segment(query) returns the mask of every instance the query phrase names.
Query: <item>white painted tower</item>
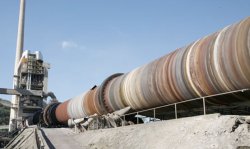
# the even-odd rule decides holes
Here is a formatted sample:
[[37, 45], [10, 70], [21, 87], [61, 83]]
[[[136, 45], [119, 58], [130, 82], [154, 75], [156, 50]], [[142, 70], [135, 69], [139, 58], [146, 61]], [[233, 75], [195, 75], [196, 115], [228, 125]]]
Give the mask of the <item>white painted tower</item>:
[[[14, 71], [13, 86], [13, 87], [15, 90], [18, 86], [18, 68], [19, 62], [23, 52], [24, 35], [24, 31], [25, 13], [25, 0], [20, 0], [20, 6], [19, 17], [18, 30], [17, 39], [16, 54]], [[17, 128], [17, 111], [19, 98], [17, 95], [13, 95], [12, 98], [11, 104], [12, 102], [12, 104], [10, 112], [9, 133]]]

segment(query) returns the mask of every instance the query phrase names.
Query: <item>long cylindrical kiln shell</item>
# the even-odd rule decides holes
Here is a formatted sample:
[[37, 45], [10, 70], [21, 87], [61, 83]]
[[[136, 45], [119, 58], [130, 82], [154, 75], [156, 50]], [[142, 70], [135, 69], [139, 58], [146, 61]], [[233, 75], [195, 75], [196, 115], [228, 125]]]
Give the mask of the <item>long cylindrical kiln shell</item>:
[[100, 86], [93, 89], [58, 106], [56, 113], [57, 121], [64, 122], [69, 118], [77, 118], [89, 116], [96, 113], [100, 115], [130, 106], [134, 110], [138, 110], [177, 102], [193, 98], [236, 90], [250, 87], [250, 17], [240, 22], [227, 27], [213, 34], [196, 41], [189, 45], [179, 49], [148, 64], [135, 69], [128, 73], [124, 74], [115, 74], [106, 79]]

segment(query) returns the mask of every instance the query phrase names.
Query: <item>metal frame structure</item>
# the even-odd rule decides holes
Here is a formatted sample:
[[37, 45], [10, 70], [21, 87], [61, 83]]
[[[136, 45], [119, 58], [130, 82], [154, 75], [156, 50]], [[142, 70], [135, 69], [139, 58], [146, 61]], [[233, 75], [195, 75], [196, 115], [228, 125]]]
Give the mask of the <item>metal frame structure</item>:
[[[139, 114], [144, 112], [153, 111], [153, 119], [156, 119], [156, 110], [162, 108], [174, 106], [174, 109], [175, 119], [178, 119], [178, 109], [177, 107], [179, 104], [191, 102], [195, 101], [202, 100], [202, 103], [203, 115], [206, 115], [207, 114], [206, 105], [206, 98], [216, 97], [224, 95], [227, 95], [235, 93], [244, 92], [250, 91], [250, 89], [248, 88], [244, 89], [238, 90], [222, 93], [216, 94], [213, 95], [200, 97], [187, 100], [165, 105], [156, 107], [143, 110], [137, 111], [138, 112], [133, 112], [126, 114], [122, 115], [121, 118], [122, 116], [125, 121], [126, 117], [126, 116], [133, 115], [139, 115]], [[139, 119], [137, 116], [136, 124], [140, 123], [139, 122]]]

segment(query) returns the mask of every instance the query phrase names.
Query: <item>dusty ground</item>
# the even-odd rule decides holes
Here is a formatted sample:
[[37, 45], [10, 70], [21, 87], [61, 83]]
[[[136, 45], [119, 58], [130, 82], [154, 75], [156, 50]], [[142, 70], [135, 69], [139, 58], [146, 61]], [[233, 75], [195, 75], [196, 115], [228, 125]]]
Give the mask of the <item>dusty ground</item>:
[[44, 133], [56, 148], [64, 148], [70, 146], [76, 148], [111, 149], [150, 149], [155, 148], [159, 149], [164, 148], [177, 148], [175, 149], [192, 148], [220, 148], [224, 149], [239, 148], [250, 148], [250, 117], [230, 116], [221, 116], [217, 113], [212, 115], [200, 116], [188, 118], [185, 118], [174, 120], [163, 121], [146, 124], [135, 125], [110, 129], [106, 129], [90, 131], [78, 134], [72, 132], [72, 130], [63, 128], [51, 129], [44, 129]]

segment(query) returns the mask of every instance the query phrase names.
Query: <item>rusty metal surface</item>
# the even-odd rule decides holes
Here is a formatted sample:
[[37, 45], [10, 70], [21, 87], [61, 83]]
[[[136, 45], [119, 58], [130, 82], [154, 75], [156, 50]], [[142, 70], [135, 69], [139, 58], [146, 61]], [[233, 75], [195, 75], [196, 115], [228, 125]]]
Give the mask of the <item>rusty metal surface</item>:
[[68, 122], [66, 121], [70, 118], [68, 114], [67, 109], [69, 102], [69, 100], [59, 105], [58, 106], [56, 109], [55, 113], [56, 117], [59, 122]]
[[70, 118], [75, 118], [88, 116], [96, 113], [100, 115], [130, 106], [134, 110], [138, 110], [177, 102], [189, 99], [241, 89], [250, 87], [250, 17], [240, 22], [227, 27], [215, 33], [198, 40], [182, 48], [176, 50], [169, 54], [141, 67], [137, 68], [126, 74], [113, 75], [109, 77], [98, 87], [93, 90], [87, 91], [81, 98], [77, 97], [71, 99], [66, 110], [59, 110], [62, 112], [68, 113]]

